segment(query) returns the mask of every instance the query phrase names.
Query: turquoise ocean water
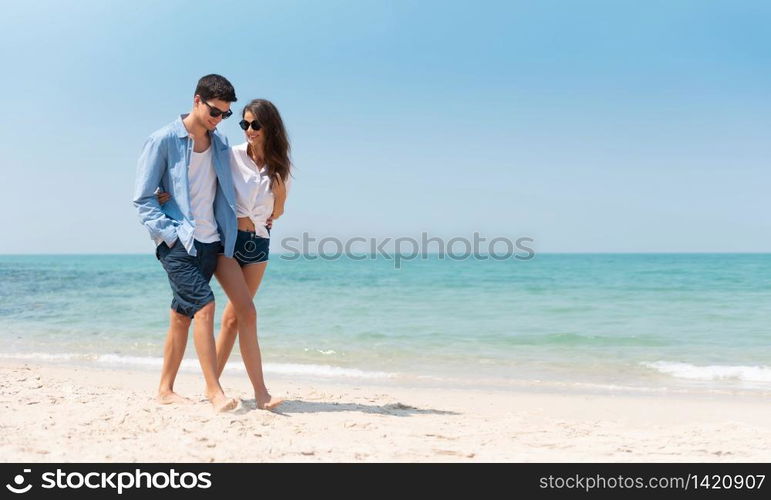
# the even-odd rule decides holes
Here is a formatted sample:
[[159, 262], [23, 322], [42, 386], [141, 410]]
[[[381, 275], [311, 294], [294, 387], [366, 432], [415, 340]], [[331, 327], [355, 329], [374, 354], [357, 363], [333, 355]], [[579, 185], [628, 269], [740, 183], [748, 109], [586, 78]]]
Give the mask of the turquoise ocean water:
[[[531, 387], [535, 385], [642, 391], [745, 391], [771, 393], [771, 254], [541, 254], [530, 260], [452, 260], [435, 257], [404, 262], [399, 270], [390, 259], [286, 260], [273, 254], [256, 301], [266, 375], [467, 387]], [[107, 367], [159, 369], [171, 294], [163, 271], [153, 255], [0, 256], [0, 359], [92, 364]], [[192, 340], [182, 369], [198, 371]], [[218, 318], [226, 299], [222, 290], [215, 284]], [[227, 370], [244, 372], [237, 355]]]

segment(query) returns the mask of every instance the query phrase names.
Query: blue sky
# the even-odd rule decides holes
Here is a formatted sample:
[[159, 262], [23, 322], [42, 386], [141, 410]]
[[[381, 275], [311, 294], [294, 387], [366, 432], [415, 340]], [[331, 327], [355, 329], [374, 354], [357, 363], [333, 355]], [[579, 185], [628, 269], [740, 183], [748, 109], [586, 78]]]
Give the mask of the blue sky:
[[[628, 1], [436, 2], [333, 1], [315, 2], [81, 2], [19, 2], [5, 6], [0, 31], [3, 157], [0, 205], [5, 235], [0, 241], [0, 253], [151, 253], [153, 247], [130, 202], [137, 159], [144, 137], [189, 109], [196, 80], [205, 73], [222, 73], [234, 83], [239, 99], [236, 109], [255, 96], [271, 99], [280, 109], [290, 132], [297, 170], [285, 217], [276, 223], [275, 236], [313, 235], [347, 237], [415, 236], [424, 230], [435, 236], [531, 236], [540, 252], [771, 251], [771, 223], [769, 198], [771, 145], [771, 5], [766, 2]], [[235, 118], [220, 126], [233, 144], [243, 140]]]

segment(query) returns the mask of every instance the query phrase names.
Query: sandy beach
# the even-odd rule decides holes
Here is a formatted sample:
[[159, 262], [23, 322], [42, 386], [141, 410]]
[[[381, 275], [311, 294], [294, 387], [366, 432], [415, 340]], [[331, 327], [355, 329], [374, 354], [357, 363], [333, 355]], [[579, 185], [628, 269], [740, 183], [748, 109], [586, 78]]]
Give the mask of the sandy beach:
[[272, 393], [288, 398], [276, 413], [254, 409], [246, 376], [223, 376], [226, 393], [245, 399], [235, 411], [216, 415], [201, 397], [200, 376], [186, 372], [179, 375], [178, 391], [196, 401], [190, 405], [158, 406], [152, 398], [157, 376], [149, 371], [109, 370], [61, 365], [3, 363], [1, 370], [0, 460], [24, 462], [304, 462], [308, 461], [329, 462], [573, 462], [596, 461], [619, 462], [717, 462], [768, 461], [771, 457], [771, 405], [767, 398], [739, 395], [642, 395], [539, 391], [485, 391], [390, 387], [351, 382], [345, 384], [276, 379], [269, 385]]

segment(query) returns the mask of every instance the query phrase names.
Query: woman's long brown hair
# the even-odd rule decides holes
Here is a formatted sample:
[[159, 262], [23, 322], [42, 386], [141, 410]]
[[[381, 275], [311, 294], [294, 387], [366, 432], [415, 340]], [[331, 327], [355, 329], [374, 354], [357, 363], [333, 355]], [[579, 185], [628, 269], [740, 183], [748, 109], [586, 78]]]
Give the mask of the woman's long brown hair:
[[278, 175], [285, 183], [289, 177], [291, 168], [290, 153], [290, 146], [287, 133], [280, 115], [277, 109], [270, 101], [263, 99], [254, 99], [245, 106], [242, 112], [242, 119], [248, 110], [255, 117], [262, 127], [264, 139], [264, 157], [270, 178], [275, 179]]

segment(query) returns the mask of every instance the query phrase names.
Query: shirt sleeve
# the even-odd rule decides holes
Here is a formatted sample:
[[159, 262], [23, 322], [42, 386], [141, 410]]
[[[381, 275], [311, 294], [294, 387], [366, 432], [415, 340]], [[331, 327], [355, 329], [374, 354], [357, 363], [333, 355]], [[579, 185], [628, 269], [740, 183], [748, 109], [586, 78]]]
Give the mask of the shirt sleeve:
[[133, 203], [137, 210], [140, 221], [148, 230], [154, 240], [162, 239], [170, 248], [177, 239], [176, 222], [164, 213], [155, 195], [156, 190], [160, 186], [162, 177], [167, 167], [166, 148], [163, 141], [151, 136], [145, 143], [138, 161]]

